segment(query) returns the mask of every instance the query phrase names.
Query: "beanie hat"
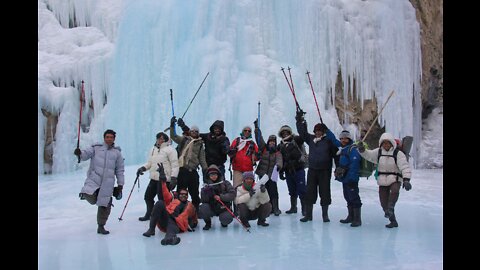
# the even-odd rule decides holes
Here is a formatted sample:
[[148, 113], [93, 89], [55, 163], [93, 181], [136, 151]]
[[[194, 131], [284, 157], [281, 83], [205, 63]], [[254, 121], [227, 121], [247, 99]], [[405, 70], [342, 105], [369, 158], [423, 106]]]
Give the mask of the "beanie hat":
[[277, 141], [277, 139], [276, 135], [271, 135], [268, 137], [267, 144], [271, 141], [274, 141], [276, 145]]
[[348, 139], [352, 140], [352, 137], [349, 131], [345, 130], [343, 130], [339, 135], [339, 139], [345, 138], [349, 138]]
[[242, 179], [245, 180], [248, 178], [255, 180], [255, 176], [253, 172], [254, 171], [247, 171], [242, 174]]
[[163, 137], [165, 142], [167, 142], [169, 139], [168, 135], [167, 135], [163, 132], [159, 132], [158, 134], [157, 132], [156, 139], [160, 139], [158, 138]]
[[324, 133], [326, 132], [328, 128], [327, 127], [325, 124], [321, 123], [317, 123], [314, 127], [313, 132], [316, 132], [318, 130], [323, 132]]
[[207, 170], [207, 175], [214, 174], [220, 175], [220, 171], [217, 167], [217, 166], [212, 164], [212, 165], [209, 166]]
[[198, 126], [194, 125], [190, 128], [190, 131], [194, 130], [195, 131], [199, 132], [199, 130]]

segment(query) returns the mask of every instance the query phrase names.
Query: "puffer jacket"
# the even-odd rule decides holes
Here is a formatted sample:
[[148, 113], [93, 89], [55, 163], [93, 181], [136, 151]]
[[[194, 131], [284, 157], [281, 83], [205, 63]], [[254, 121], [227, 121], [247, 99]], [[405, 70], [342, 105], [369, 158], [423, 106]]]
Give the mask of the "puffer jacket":
[[115, 183], [115, 176], [117, 180], [117, 185], [124, 185], [125, 182], [124, 177], [124, 160], [121, 153], [121, 148], [113, 145], [109, 146], [104, 143], [98, 143], [83, 151], [80, 156], [82, 161], [90, 159], [90, 164], [87, 173], [87, 178], [80, 192], [92, 195], [99, 188], [96, 205], [107, 207], [113, 194], [113, 190]]
[[[195, 170], [200, 165], [202, 170], [204, 171], [208, 168], [205, 156], [205, 152], [204, 143], [201, 138], [195, 139], [189, 136], [183, 136], [174, 134], [173, 129], [170, 129], [171, 139], [178, 144], [178, 148], [177, 155], [178, 153], [179, 164], [183, 163], [182, 167], [183, 167], [190, 171]], [[193, 148], [189, 151], [186, 151], [186, 153], [182, 153], [190, 143], [192, 143], [191, 147]], [[181, 158], [183, 161], [181, 162]], [[184, 154], [184, 156], [181, 155]]]
[[[181, 213], [176, 217], [175, 218], [176, 223], [180, 230], [180, 232], [184, 232], [188, 230], [189, 225], [199, 224], [198, 223], [197, 216], [195, 208], [191, 202], [187, 201], [186, 200], [186, 205]], [[174, 199], [173, 201], [166, 206], [166, 209], [169, 214], [172, 214], [175, 210], [175, 208], [180, 207], [181, 201], [178, 199]], [[163, 227], [160, 226], [160, 223], [157, 223], [157, 227], [163, 232], [167, 232], [166, 231], [167, 228]]]
[[[241, 185], [237, 187], [237, 191], [235, 200], [235, 204], [237, 205], [242, 203], [246, 203], [248, 209], [252, 211], [256, 209], [261, 205], [269, 202], [270, 198], [267, 191], [263, 192], [262, 192], [258, 189], [254, 194], [253, 196], [250, 196], [249, 190], [245, 189], [246, 188], [242, 185]], [[256, 183], [253, 183], [251, 189], [255, 188]]]
[[150, 175], [150, 179], [158, 181], [159, 179], [158, 167], [158, 163], [163, 163], [165, 173], [167, 178], [167, 182], [170, 182], [170, 177], [178, 177], [179, 169], [177, 151], [172, 147], [170, 141], [162, 143], [159, 148], [156, 144], [148, 153], [147, 162], [142, 166], [149, 170]]
[[[223, 178], [220, 174], [216, 182], [214, 182], [208, 179], [205, 186], [201, 190], [200, 194], [202, 203], [208, 203], [217, 216], [222, 212], [227, 211], [224, 206], [214, 199], [214, 195], [219, 195], [221, 200], [225, 205], [230, 207], [232, 202], [235, 198], [235, 190], [232, 185], [229, 181], [223, 180]], [[209, 167], [215, 166], [214, 164]]]
[[[403, 182], [403, 178], [407, 178], [411, 179], [411, 168], [407, 160], [405, 155], [402, 151], [398, 151], [397, 158], [397, 164], [393, 156], [393, 151], [397, 148], [397, 144], [393, 136], [389, 133], [385, 133], [380, 136], [379, 142], [379, 146], [385, 140], [389, 140], [393, 147], [392, 146], [388, 152], [382, 146], [382, 154], [378, 160], [379, 148], [371, 150], [366, 149], [363, 153], [360, 153], [361, 156], [371, 162], [378, 164], [378, 170], [379, 174], [377, 180], [377, 184], [380, 186], [389, 186], [393, 183], [397, 181]], [[382, 174], [387, 173], [389, 174]]]
[[275, 149], [268, 149], [268, 145], [264, 140], [260, 129], [259, 128], [255, 134], [255, 137], [257, 142], [260, 154], [260, 159], [256, 168], [255, 173], [261, 177], [266, 174], [271, 178], [274, 166], [277, 165], [278, 170], [281, 170], [283, 165], [283, 160], [282, 155], [279, 150], [277, 146], [275, 146]]

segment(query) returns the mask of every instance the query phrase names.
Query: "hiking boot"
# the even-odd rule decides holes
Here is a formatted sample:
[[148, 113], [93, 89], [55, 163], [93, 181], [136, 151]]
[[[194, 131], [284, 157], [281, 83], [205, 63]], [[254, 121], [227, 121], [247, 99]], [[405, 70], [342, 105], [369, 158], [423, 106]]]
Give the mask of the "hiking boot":
[[161, 240], [161, 245], [178, 245], [176, 244], [180, 243], [181, 239], [179, 238], [180, 237], [174, 236], [170, 238], [165, 238]]
[[267, 221], [265, 220], [258, 220], [257, 223], [257, 225], [265, 227], [269, 226], [269, 224], [265, 222]]
[[143, 236], [147, 237], [154, 236], [155, 234], [155, 229], [148, 229], [144, 234], [143, 232]]
[[398, 223], [397, 223], [395, 215], [391, 215], [393, 216], [390, 216], [389, 221], [390, 219], [390, 223], [386, 225], [385, 226], [385, 227], [390, 228], [398, 227]]
[[221, 223], [221, 226], [225, 228], [228, 227], [228, 224], [225, 224]]
[[97, 232], [99, 234], [105, 234], [103, 235], [109, 234], [109, 231], [105, 230], [104, 225], [98, 225]]
[[205, 220], [205, 227], [204, 225], [203, 230], [209, 230], [211, 227], [211, 220], [209, 219], [207, 220]]
[[305, 216], [299, 220], [302, 222], [305, 222], [312, 221], [313, 217], [313, 204], [306, 204], [305, 207]]

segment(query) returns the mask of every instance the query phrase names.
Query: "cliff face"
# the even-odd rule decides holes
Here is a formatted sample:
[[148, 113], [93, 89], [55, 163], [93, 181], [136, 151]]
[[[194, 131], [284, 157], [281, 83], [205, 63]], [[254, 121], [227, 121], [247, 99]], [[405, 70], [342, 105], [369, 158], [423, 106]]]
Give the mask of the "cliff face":
[[[421, 40], [422, 66], [422, 90], [421, 94], [422, 98], [422, 119], [426, 119], [435, 107], [443, 111], [443, 0], [410, 0], [413, 6], [416, 10], [416, 16], [420, 26]], [[354, 98], [356, 89], [355, 78], [351, 79], [350, 86], [347, 97], [343, 96], [342, 82], [339, 70], [335, 90], [335, 105], [341, 124], [350, 123], [355, 123], [363, 136], [377, 115], [380, 109], [375, 97], [371, 100], [363, 100], [363, 110], [360, 101]], [[366, 140], [371, 148], [378, 147], [378, 139], [385, 130], [376, 123], [371, 130]], [[344, 102], [348, 98], [348, 105]]]
[[443, 0], [410, 0], [413, 6], [416, 10], [417, 19], [420, 25], [421, 35], [422, 65], [422, 118], [424, 119], [431, 113], [434, 108], [438, 107], [443, 108]]

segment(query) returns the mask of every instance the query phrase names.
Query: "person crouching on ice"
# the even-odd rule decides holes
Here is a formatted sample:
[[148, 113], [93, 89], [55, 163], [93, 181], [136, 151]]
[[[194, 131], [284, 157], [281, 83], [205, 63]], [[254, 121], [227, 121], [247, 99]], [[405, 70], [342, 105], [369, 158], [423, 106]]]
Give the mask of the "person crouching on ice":
[[193, 231], [197, 224], [198, 223], [195, 208], [192, 203], [188, 199], [188, 191], [185, 187], [178, 190], [178, 198], [172, 199], [172, 195], [168, 190], [166, 183], [166, 176], [162, 164], [160, 164], [158, 170], [161, 183], [158, 196], [161, 198], [156, 203], [153, 208], [151, 215], [149, 229], [142, 235], [149, 237], [155, 234], [155, 226], [158, 226], [161, 232], [166, 232], [165, 238], [161, 240], [161, 245], [177, 245], [181, 239], [176, 234], [187, 231]]
[[255, 185], [253, 172], [244, 172], [242, 175], [243, 181], [241, 185], [237, 187], [237, 194], [235, 200], [239, 213], [239, 217], [245, 227], [250, 228], [249, 220], [254, 220], [258, 218], [257, 225], [263, 226], [265, 227], [270, 225], [266, 222], [266, 218], [270, 215], [272, 208], [270, 201], [270, 198], [264, 184], [260, 186], [259, 193], [254, 188]]

